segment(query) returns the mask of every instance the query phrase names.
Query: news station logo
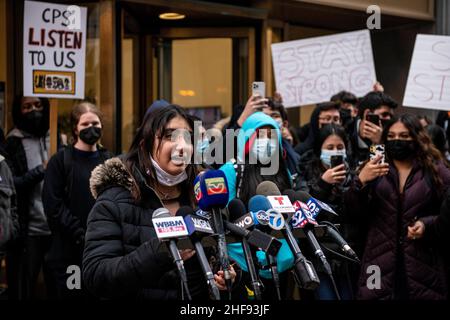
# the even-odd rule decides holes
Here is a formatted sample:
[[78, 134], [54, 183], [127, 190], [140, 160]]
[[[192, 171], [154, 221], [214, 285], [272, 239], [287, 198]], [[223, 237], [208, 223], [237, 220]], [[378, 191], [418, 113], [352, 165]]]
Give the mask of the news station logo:
[[192, 222], [193, 222], [196, 229], [204, 232], [213, 233], [213, 230], [208, 220], [198, 217], [192, 217]]
[[268, 225], [270, 221], [270, 218], [268, 214], [263, 210], [258, 210], [254, 215], [259, 224], [264, 225]]
[[267, 213], [269, 217], [268, 225], [274, 230], [282, 230], [285, 226], [285, 220], [282, 214], [283, 213], [281, 213], [275, 209], [269, 209], [267, 212]]
[[198, 203], [202, 197], [202, 194], [200, 186], [200, 182], [198, 182], [194, 185], [194, 188], [195, 198]]
[[247, 215], [242, 218], [238, 219], [233, 223], [239, 227], [247, 229], [248, 228], [252, 226], [253, 226], [254, 222], [252, 218], [252, 217]]
[[223, 177], [218, 177], [214, 178], [209, 178], [205, 179], [205, 182], [208, 196], [209, 195], [225, 194], [228, 192], [225, 180]]
[[294, 212], [294, 208], [291, 202], [287, 196], [266, 196], [269, 201], [273, 209], [275, 209], [279, 212], [284, 213], [289, 213]]
[[153, 219], [153, 224], [158, 237], [161, 239], [188, 235], [188, 231], [185, 223], [182, 217], [169, 217], [165, 218], [161, 218]]

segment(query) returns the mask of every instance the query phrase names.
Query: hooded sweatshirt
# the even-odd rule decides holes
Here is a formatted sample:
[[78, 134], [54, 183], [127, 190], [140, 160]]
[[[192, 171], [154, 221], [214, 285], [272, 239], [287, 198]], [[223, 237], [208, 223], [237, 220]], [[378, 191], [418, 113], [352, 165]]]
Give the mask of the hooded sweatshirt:
[[[8, 135], [8, 138], [13, 137], [20, 139], [25, 152], [28, 170], [33, 169], [42, 165], [44, 161], [48, 161], [48, 152], [50, 144], [50, 138], [49, 133], [42, 137], [37, 137], [30, 134], [15, 127]], [[42, 196], [43, 180], [42, 180], [33, 187], [29, 195], [27, 205], [29, 210], [28, 233], [29, 236], [36, 236], [49, 235], [51, 234], [43, 208]]]
[[[239, 132], [237, 140], [237, 153], [238, 161], [243, 161], [245, 158], [245, 146], [248, 140], [253, 137], [257, 129], [266, 126], [271, 126], [276, 130], [280, 149], [282, 148], [282, 144], [281, 133], [277, 122], [267, 115], [262, 112], [256, 112], [247, 118]], [[293, 266], [294, 258], [290, 249], [285, 240], [282, 240], [282, 246], [277, 256], [277, 266], [280, 273], [287, 270]], [[234, 163], [230, 161], [225, 164], [220, 168], [225, 174], [228, 183], [229, 197], [229, 201], [235, 198], [238, 186], [237, 186], [236, 176], [237, 174]], [[229, 256], [238, 263], [241, 269], [248, 272], [248, 270], [243, 252], [242, 245], [239, 243], [228, 244]], [[264, 251], [257, 251], [257, 257], [260, 264], [264, 266], [268, 265]], [[263, 278], [270, 279], [272, 276], [269, 268], [268, 270], [260, 270], [259, 273]], [[288, 169], [288, 175], [291, 179], [291, 176]]]

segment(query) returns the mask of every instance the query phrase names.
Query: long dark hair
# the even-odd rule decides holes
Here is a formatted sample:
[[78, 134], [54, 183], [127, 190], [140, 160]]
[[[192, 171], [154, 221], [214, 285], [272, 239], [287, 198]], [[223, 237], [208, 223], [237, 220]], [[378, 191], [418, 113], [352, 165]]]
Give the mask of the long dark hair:
[[[131, 174], [137, 169], [147, 178], [148, 184], [152, 187], [157, 186], [157, 180], [155, 170], [152, 164], [150, 157], [157, 138], [161, 139], [156, 149], [160, 149], [162, 138], [165, 134], [165, 129], [168, 123], [175, 117], [180, 117], [186, 120], [192, 131], [193, 125], [191, 119], [181, 106], [175, 105], [170, 105], [163, 108], [159, 108], [146, 113], [142, 123], [135, 136], [128, 152], [125, 157], [125, 165]], [[191, 202], [194, 203], [194, 197], [193, 182], [197, 173], [191, 157], [191, 162], [187, 165], [186, 172], [189, 178], [183, 183], [182, 192], [188, 192]], [[138, 200], [140, 195], [135, 196]]]
[[382, 135], [382, 139], [383, 143], [386, 143], [390, 127], [397, 122], [401, 122], [408, 130], [412, 138], [416, 145], [416, 154], [414, 158], [417, 159], [426, 174], [429, 175], [434, 186], [439, 188], [443, 186], [443, 184], [438, 172], [436, 164], [443, 159], [441, 154], [437, 148], [433, 144], [430, 137], [422, 126], [417, 116], [410, 114], [405, 114], [393, 117], [385, 126]]
[[314, 145], [314, 154], [320, 158], [322, 146], [325, 140], [330, 136], [335, 135], [339, 137], [343, 140], [347, 153], [348, 151], [348, 141], [346, 132], [344, 128], [340, 125], [334, 124], [335, 123], [331, 123], [323, 126], [317, 134], [316, 137]]
[[283, 154], [281, 146], [280, 145], [279, 152], [279, 168], [277, 174], [273, 175], [262, 175], [261, 170], [265, 166], [259, 163], [255, 164], [250, 164], [247, 162], [244, 164], [239, 165], [238, 169], [241, 173], [239, 177], [242, 181], [237, 181], [237, 186], [241, 186], [238, 197], [245, 203], [249, 203], [248, 202], [252, 196], [256, 195], [256, 189], [259, 184], [264, 181], [272, 181], [277, 185], [281, 192], [292, 187], [288, 173], [286, 162], [283, 158], [282, 154]]

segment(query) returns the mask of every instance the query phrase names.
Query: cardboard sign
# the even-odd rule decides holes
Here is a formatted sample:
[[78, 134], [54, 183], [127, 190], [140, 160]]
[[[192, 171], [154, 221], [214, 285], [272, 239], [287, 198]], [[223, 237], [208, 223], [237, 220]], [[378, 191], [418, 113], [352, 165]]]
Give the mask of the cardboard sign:
[[450, 36], [430, 35], [418, 34], [416, 39], [403, 102], [403, 106], [443, 110], [450, 110]]
[[24, 96], [30, 96], [56, 98], [75, 98], [84, 99], [86, 31], [87, 8], [71, 5], [64, 5], [31, 1], [24, 2], [23, 75]]
[[351, 92], [358, 96], [362, 96], [369, 92], [376, 81], [376, 75], [374, 66], [370, 34], [368, 30], [358, 31], [272, 44], [272, 55], [276, 85], [276, 90], [283, 96], [283, 103], [285, 107], [293, 107], [329, 101], [331, 96], [342, 90]]

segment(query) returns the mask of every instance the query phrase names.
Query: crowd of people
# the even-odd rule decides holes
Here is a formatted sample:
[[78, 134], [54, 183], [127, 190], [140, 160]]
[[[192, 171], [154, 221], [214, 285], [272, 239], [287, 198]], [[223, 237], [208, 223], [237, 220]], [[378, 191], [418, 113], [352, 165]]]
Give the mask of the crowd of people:
[[[342, 300], [372, 299], [381, 300], [443, 300], [448, 298], [449, 256], [445, 244], [450, 234], [450, 157], [447, 151], [450, 135], [449, 114], [441, 111], [434, 125], [430, 119], [396, 111], [398, 105], [378, 83], [362, 98], [344, 90], [314, 108], [308, 125], [291, 127], [280, 94], [269, 97], [251, 96], [245, 105], [234, 106], [231, 118], [219, 122], [212, 128], [205, 128], [181, 106], [158, 100], [149, 107], [127, 153], [115, 156], [101, 145], [102, 115], [94, 103], [80, 102], [71, 110], [72, 141], [49, 159], [49, 104], [45, 98], [18, 97], [13, 104], [14, 128], [1, 140], [0, 155], [1, 226], [0, 257], [5, 257], [8, 299], [39, 299], [36, 285], [41, 271], [48, 299], [142, 299], [165, 300], [186, 298], [186, 290], [180, 283], [180, 276], [171, 254], [163, 250], [152, 220], [154, 211], [164, 207], [174, 217], [183, 206], [198, 208], [194, 184], [196, 177], [207, 170], [221, 170], [226, 178], [229, 203], [238, 198], [247, 206], [263, 181], [271, 181], [281, 190], [303, 191], [330, 206], [337, 213], [326, 221], [337, 226], [339, 232], [360, 258], [360, 262], [340, 254], [340, 247], [325, 235], [320, 241], [333, 275], [332, 279], [311, 249], [300, 239], [298, 243], [307, 259], [311, 260], [320, 282], [314, 290], [302, 287], [294, 272], [295, 254], [283, 238], [274, 262], [260, 250], [253, 250], [263, 299]], [[205, 255], [211, 267], [214, 285], [219, 289], [221, 298], [245, 301], [255, 299], [254, 280], [245, 259], [241, 243], [227, 243], [230, 266], [226, 273], [221, 264], [217, 246], [205, 247]], [[193, 300], [206, 301], [213, 296], [195, 249], [181, 249], [179, 254], [186, 270], [189, 295]], [[69, 266], [79, 266], [81, 270], [82, 288], [71, 289], [67, 284]], [[277, 163], [275, 171], [265, 174], [275, 159]], [[378, 279], [370, 285], [374, 278], [372, 270], [379, 270]], [[200, 163], [192, 160], [200, 155]]]

